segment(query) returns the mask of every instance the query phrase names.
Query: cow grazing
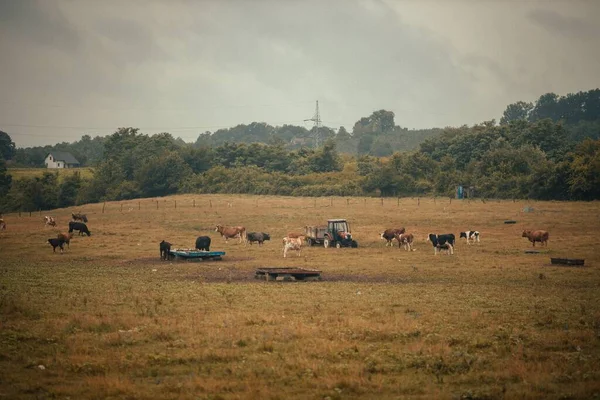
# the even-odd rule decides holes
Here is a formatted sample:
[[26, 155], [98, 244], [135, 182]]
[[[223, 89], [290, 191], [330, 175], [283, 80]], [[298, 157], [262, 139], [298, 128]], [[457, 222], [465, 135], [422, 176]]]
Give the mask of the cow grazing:
[[62, 240], [57, 238], [49, 238], [48, 240], [49, 244], [53, 247], [53, 252], [56, 252], [56, 247], [58, 247], [60, 248], [60, 252], [63, 253], [64, 247], [64, 243], [66, 243]]
[[220, 233], [227, 243], [229, 238], [239, 238], [239, 242], [241, 243], [246, 240], [246, 231], [245, 227], [241, 226], [231, 227], [227, 227], [220, 225], [216, 225], [215, 231]]
[[59, 233], [57, 237], [57, 239], [61, 240], [68, 245], [69, 248], [70, 246], [70, 241], [72, 237], [72, 233]]
[[265, 240], [270, 240], [270, 236], [268, 233], [260, 232], [251, 232], [247, 234], [247, 241], [251, 246], [254, 242], [258, 242], [259, 246], [261, 246]]
[[399, 248], [403, 246], [407, 251], [411, 251], [415, 250], [412, 247], [414, 240], [414, 235], [410, 233], [402, 233], [397, 235], [396, 234], [396, 239], [398, 242]]
[[284, 244], [283, 251], [283, 255], [285, 259], [287, 256], [287, 252], [290, 250], [296, 250], [297, 252], [297, 256], [301, 256], [301, 249], [303, 242], [303, 238], [294, 238], [284, 237], [283, 240]]
[[56, 226], [56, 221], [54, 217], [50, 216], [46, 216], [44, 217], [45, 225], [48, 226]]
[[383, 232], [380, 235], [380, 236], [382, 240], [386, 240], [386, 248], [389, 244], [389, 246], [393, 246], [392, 242], [395, 237], [396, 239], [398, 234], [399, 235], [405, 233], [405, 228], [403, 227], [401, 228], [393, 228], [387, 229]]
[[85, 223], [89, 222], [88, 221], [87, 217], [85, 214], [77, 213], [72, 213], [72, 217], [74, 221], [81, 221]]
[[522, 234], [522, 237], [527, 237], [530, 242], [532, 242], [534, 248], [536, 242], [540, 242], [543, 247], [544, 243], [547, 247], [548, 244], [549, 234], [547, 231], [541, 230], [532, 231], [530, 230], [524, 230]]
[[437, 254], [438, 250], [443, 247], [446, 247], [442, 245], [448, 244], [449, 246], [450, 254], [453, 254], [453, 248], [455, 244], [455, 235], [451, 233], [449, 234], [444, 234], [440, 235], [434, 234], [429, 234], [428, 239], [432, 244], [434, 248], [434, 255]]
[[168, 260], [170, 257], [171, 243], [162, 240], [159, 245], [160, 252], [160, 256], [161, 260]]
[[210, 251], [211, 238], [207, 236], [201, 236], [196, 239], [195, 247], [197, 250], [206, 251]]
[[475, 242], [479, 243], [480, 241], [480, 233], [477, 231], [466, 231], [464, 232], [460, 232], [460, 234], [459, 238], [465, 238], [468, 245], [472, 244], [471, 243], [471, 242], [475, 243]]
[[69, 233], [72, 233], [74, 230], [79, 231], [79, 235], [87, 234], [87, 236], [91, 236], [91, 233], [85, 223], [72, 221], [70, 222], [69, 223]]

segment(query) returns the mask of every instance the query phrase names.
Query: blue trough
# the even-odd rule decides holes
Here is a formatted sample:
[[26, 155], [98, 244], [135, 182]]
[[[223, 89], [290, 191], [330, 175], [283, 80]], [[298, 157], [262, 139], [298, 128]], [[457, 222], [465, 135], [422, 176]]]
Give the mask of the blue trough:
[[199, 260], [221, 260], [225, 253], [224, 251], [203, 251], [187, 249], [175, 249], [169, 251], [169, 255], [176, 259]]

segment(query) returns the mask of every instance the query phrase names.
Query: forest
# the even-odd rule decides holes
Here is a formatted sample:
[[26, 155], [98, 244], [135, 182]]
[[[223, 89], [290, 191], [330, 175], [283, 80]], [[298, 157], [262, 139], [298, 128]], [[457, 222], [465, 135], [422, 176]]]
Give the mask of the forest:
[[[199, 134], [195, 143], [188, 143], [167, 133], [148, 135], [133, 127], [118, 128], [112, 135], [104, 137], [83, 136], [79, 141], [42, 147], [16, 148], [9, 133], [0, 131], [0, 211], [35, 211], [102, 201], [164, 196], [179, 193], [234, 193], [309, 196], [453, 196], [457, 185], [471, 188], [470, 195], [481, 198], [525, 198], [551, 200], [600, 200], [600, 88], [563, 96], [550, 93], [541, 96], [535, 103], [519, 102], [508, 105], [498, 123], [494, 120], [468, 126], [410, 130], [396, 125], [394, 112], [378, 110], [356, 122], [351, 132], [322, 127], [317, 131], [290, 125], [276, 127], [260, 122]], [[57, 171], [48, 170], [40, 177], [11, 178], [10, 167], [42, 167], [45, 156], [52, 150], [71, 152], [83, 165], [94, 167], [93, 177], [88, 179], [76, 174], [59, 180]], [[318, 148], [313, 145], [317, 133], [322, 143]]]

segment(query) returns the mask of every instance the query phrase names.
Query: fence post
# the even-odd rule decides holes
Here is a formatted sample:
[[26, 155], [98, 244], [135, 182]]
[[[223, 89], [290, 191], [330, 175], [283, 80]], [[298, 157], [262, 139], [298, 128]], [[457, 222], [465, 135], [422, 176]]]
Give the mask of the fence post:
[[397, 201], [397, 205], [399, 208], [399, 203], [400, 199], [398, 196]]
[[103, 205], [102, 209], [102, 213], [104, 213], [105, 209], [106, 202], [104, 202]]
[[212, 200], [209, 200], [209, 205], [211, 209], [212, 207]]
[[420, 196], [418, 199], [418, 206], [420, 206]]
[[39, 208], [39, 214], [41, 217], [41, 208]]
[[30, 210], [29, 212], [29, 216], [31, 217], [32, 216], [32, 212]]
[[120, 211], [122, 212], [123, 207], [123, 203], [121, 203], [120, 206]]
[[177, 207], [177, 203], [175, 199], [174, 201], [174, 207], [176, 210]]
[[349, 199], [345, 199], [347, 200], [347, 207], [349, 204]]
[[138, 202], [138, 210], [142, 209], [141, 208], [141, 205], [139, 200]]
[[366, 204], [367, 200], [365, 197], [364, 202], [365, 208], [366, 206]]
[[193, 208], [195, 208], [195, 199], [193, 199]]
[[333, 200], [334, 199], [330, 198], [330, 206], [334, 205], [333, 204]]
[[381, 200], [381, 206], [383, 206], [383, 198], [379, 199]]
[[21, 210], [19, 210], [19, 217], [21, 217]]
[[316, 197], [314, 200], [314, 208], [316, 208], [317, 207], [316, 202]]

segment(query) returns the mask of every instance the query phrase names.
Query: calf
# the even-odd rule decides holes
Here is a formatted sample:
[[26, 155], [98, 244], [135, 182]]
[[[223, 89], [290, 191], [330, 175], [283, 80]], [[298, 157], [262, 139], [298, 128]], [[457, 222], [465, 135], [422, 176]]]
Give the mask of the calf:
[[436, 247], [437, 251], [441, 253], [443, 251], [447, 252], [445, 253], [448, 254], [454, 254], [450, 252], [452, 251], [452, 246], [448, 243], [444, 243], [446, 244], [438, 244]]
[[530, 230], [524, 230], [522, 234], [522, 237], [527, 237], [529, 240], [533, 245], [534, 248], [535, 246], [535, 242], [540, 242], [543, 247], [544, 243], [547, 247], [548, 244], [549, 234], [547, 231], [541, 230], [532, 231]]
[[168, 260], [170, 257], [171, 243], [162, 240], [159, 245], [160, 252], [160, 256], [161, 260]]
[[428, 239], [432, 244], [434, 248], [434, 255], [436, 255], [438, 251], [443, 245], [448, 244], [449, 246], [450, 254], [453, 254], [453, 248], [455, 244], [455, 235], [451, 233], [449, 234], [444, 234], [440, 235], [434, 234], [429, 234]]
[[73, 221], [69, 222], [69, 231], [67, 232], [71, 233], [75, 230], [79, 231], [79, 235], [87, 234], [87, 236], [91, 236], [91, 232], [90, 232], [85, 224], [81, 222], [76, 222]]
[[6, 224], [3, 218], [0, 218], [0, 230], [5, 230], [6, 228]]
[[53, 251], [55, 254], [56, 248], [57, 247], [61, 248], [60, 249], [60, 252], [63, 253], [64, 247], [64, 241], [60, 239], [56, 238], [49, 238], [48, 240], [49, 244], [53, 247]]
[[207, 236], [201, 236], [196, 239], [195, 247], [197, 250], [206, 251], [210, 251], [211, 238]]
[[262, 232], [251, 232], [247, 234], [247, 241], [251, 246], [254, 242], [258, 242], [259, 246], [261, 246], [265, 240], [270, 240], [270, 235], [266, 233]]
[[410, 233], [402, 233], [397, 235], [396, 234], [396, 238], [400, 247], [404, 246], [405, 250], [409, 251], [413, 251], [414, 250], [412, 247], [414, 239], [414, 235]]
[[48, 226], [56, 226], [56, 222], [54, 217], [50, 216], [46, 216], [44, 217], [45, 225]]
[[405, 228], [403, 227], [401, 228], [394, 228], [386, 229], [385, 231], [380, 234], [380, 236], [382, 240], [386, 240], [386, 248], [389, 244], [389, 246], [393, 246], [392, 242], [395, 237], [396, 239], [398, 234], [399, 235], [405, 233]]
[[285, 259], [287, 256], [287, 252], [290, 250], [296, 250], [297, 252], [297, 256], [301, 256], [301, 249], [303, 241], [303, 237], [295, 238], [284, 237], [283, 240], [284, 244], [283, 251], [283, 255]]
[[475, 243], [475, 242], [479, 243], [480, 241], [480, 233], [477, 231], [467, 231], [465, 232], [460, 232], [460, 234], [459, 238], [465, 238], [468, 245], [472, 244], [471, 243], [471, 242]]
[[69, 248], [70, 246], [70, 241], [72, 237], [72, 233], [59, 233], [57, 237], [57, 239], [61, 240], [68, 245]]

